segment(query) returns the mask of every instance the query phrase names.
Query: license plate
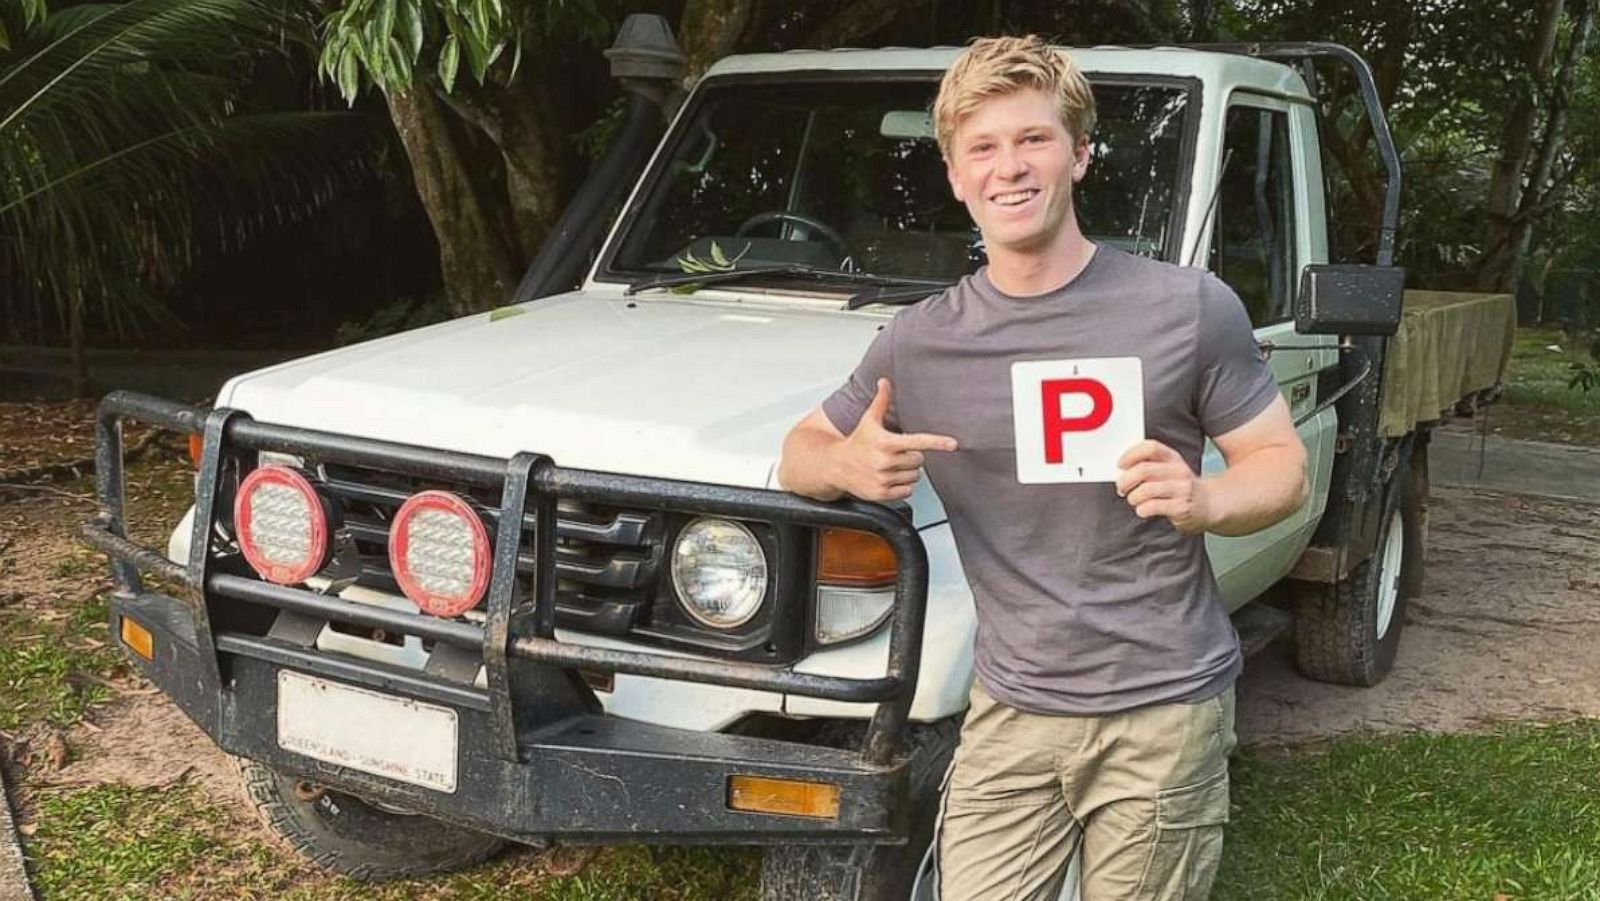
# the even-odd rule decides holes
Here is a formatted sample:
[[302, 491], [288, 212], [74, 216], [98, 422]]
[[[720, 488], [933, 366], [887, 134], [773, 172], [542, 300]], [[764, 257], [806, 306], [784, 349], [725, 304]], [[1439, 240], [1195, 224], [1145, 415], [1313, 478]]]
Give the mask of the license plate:
[[281, 669], [278, 673], [277, 732], [280, 747], [311, 758], [451, 794], [456, 790], [457, 770], [458, 716], [454, 709], [389, 695]]

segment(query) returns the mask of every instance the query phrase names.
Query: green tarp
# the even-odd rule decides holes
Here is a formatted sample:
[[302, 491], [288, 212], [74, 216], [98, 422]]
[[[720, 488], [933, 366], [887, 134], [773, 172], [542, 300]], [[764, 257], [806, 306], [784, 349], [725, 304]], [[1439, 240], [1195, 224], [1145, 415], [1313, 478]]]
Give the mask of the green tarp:
[[1408, 291], [1404, 294], [1402, 318], [1398, 331], [1390, 341], [1383, 380], [1380, 431], [1386, 437], [1398, 437], [1412, 430], [1417, 423], [1439, 420], [1458, 400], [1502, 382], [1509, 361], [1516, 322], [1516, 309], [1513, 295], [1425, 291]]

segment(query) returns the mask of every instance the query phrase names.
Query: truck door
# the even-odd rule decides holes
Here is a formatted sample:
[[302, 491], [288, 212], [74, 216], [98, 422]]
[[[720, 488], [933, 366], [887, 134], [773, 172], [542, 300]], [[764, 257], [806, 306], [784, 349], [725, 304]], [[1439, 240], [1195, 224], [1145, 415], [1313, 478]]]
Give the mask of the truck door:
[[[1326, 239], [1321, 216], [1321, 173], [1311, 109], [1273, 97], [1237, 92], [1229, 99], [1218, 160], [1219, 180], [1207, 267], [1231, 286], [1244, 303], [1275, 378], [1296, 419], [1316, 405], [1318, 373], [1337, 359], [1333, 339], [1297, 335], [1292, 320], [1293, 303], [1303, 265], [1326, 257]], [[1318, 497], [1280, 524], [1241, 539], [1207, 536], [1208, 551], [1225, 597], [1233, 608], [1254, 597], [1288, 572], [1303, 549], [1315, 520], [1310, 511], [1321, 508]], [[1326, 466], [1331, 455], [1333, 420], [1331, 411], [1298, 427], [1309, 454], [1314, 486], [1317, 466]], [[1219, 452], [1208, 441], [1203, 470], [1211, 473], [1223, 468]], [[1307, 127], [1312, 145], [1306, 146]]]

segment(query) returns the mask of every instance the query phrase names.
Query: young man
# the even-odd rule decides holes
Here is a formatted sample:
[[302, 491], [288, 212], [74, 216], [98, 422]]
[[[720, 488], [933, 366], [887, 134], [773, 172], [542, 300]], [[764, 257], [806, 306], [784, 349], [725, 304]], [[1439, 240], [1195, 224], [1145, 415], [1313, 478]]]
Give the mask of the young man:
[[[787, 489], [816, 498], [906, 499], [925, 467], [943, 502], [977, 606], [976, 680], [950, 780], [939, 843], [943, 900], [1056, 898], [1070, 857], [1081, 845], [1087, 898], [1204, 898], [1214, 877], [1228, 814], [1227, 756], [1234, 744], [1232, 683], [1242, 664], [1238, 643], [1205, 554], [1203, 534], [1244, 535], [1279, 521], [1302, 505], [1308, 492], [1303, 448], [1236, 295], [1210, 274], [1137, 257], [1085, 240], [1075, 216], [1072, 190], [1087, 170], [1095, 104], [1086, 80], [1067, 58], [1034, 37], [978, 39], [956, 60], [942, 81], [933, 116], [952, 191], [967, 207], [984, 240], [989, 264], [950, 289], [901, 313], [882, 330], [849, 381], [795, 427], [785, 441], [778, 479]], [[1105, 481], [1044, 474], [1022, 460], [1036, 454], [1036, 416], [1092, 418], [1060, 394], [1039, 393], [1038, 364], [1048, 373], [1131, 373], [1143, 403], [1142, 439], [1102, 462]], [[1212, 437], [1228, 464], [1225, 473], [1198, 477], [1204, 437]]]

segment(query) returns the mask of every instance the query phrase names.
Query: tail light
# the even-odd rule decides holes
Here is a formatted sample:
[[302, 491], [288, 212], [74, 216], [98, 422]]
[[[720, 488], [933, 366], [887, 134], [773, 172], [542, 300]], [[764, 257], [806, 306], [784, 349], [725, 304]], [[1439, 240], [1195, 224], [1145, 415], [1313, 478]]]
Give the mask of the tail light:
[[492, 551], [486, 529], [477, 513], [461, 498], [447, 492], [432, 490], [413, 495], [399, 508], [390, 527], [389, 550], [391, 569], [404, 594], [428, 614], [452, 618], [474, 607], [485, 593], [489, 579]]
[[241, 483], [235, 499], [234, 518], [239, 544], [249, 564], [266, 580], [281, 584], [301, 583], [322, 568], [327, 561], [329, 546], [328, 512], [322, 499], [308, 480], [293, 468], [279, 465], [266, 465], [253, 470]]

